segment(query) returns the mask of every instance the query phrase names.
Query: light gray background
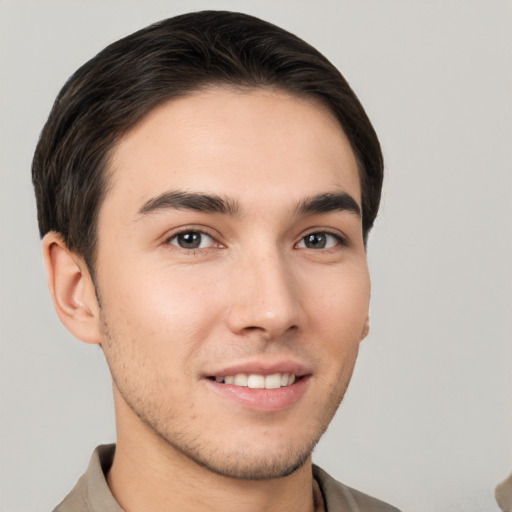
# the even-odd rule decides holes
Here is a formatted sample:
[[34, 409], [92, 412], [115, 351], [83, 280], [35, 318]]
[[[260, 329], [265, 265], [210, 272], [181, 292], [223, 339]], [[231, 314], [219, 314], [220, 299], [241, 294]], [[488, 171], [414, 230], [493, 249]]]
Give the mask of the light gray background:
[[59, 323], [48, 298], [40, 253], [29, 168], [36, 141], [56, 94], [71, 73], [105, 45], [151, 22], [189, 10], [224, 8], [256, 14], [298, 34], [324, 52], [343, 72], [364, 104], [380, 136], [386, 157], [387, 175], [382, 212], [370, 239], [369, 258], [373, 280], [372, 331], [362, 347], [351, 387], [337, 417], [317, 449], [315, 459], [340, 480], [412, 512], [497, 511], [492, 495], [494, 485], [512, 470], [512, 234], [512, 141], [511, 1], [492, 0], [219, 1], [42, 1], [0, 0], [1, 31], [1, 149], [1, 251], [0, 255], [1, 373], [1, 512], [50, 510], [77, 481], [95, 445], [115, 439], [108, 373], [100, 350], [74, 340]]

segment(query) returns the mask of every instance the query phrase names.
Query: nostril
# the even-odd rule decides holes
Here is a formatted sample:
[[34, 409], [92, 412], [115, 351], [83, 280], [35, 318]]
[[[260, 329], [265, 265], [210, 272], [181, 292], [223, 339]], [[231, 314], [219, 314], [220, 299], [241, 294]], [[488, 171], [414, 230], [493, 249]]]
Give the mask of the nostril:
[[242, 329], [245, 333], [260, 333], [263, 339], [272, 339], [290, 332], [296, 331], [300, 328], [297, 324], [293, 324], [288, 327], [283, 329], [279, 327], [273, 328], [269, 326], [256, 326], [247, 326]]

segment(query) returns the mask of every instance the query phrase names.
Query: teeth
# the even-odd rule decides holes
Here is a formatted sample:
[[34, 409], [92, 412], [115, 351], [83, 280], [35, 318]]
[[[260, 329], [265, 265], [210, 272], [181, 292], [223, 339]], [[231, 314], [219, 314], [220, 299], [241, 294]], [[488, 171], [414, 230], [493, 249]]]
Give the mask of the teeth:
[[281, 375], [279, 374], [272, 374], [274, 375], [269, 375], [265, 377], [265, 388], [268, 389], [276, 389], [281, 387]]
[[248, 383], [248, 376], [245, 374], [238, 374], [234, 376], [234, 384], [237, 386], [243, 386], [247, 387]]
[[219, 377], [215, 377], [215, 380], [220, 383], [232, 384], [243, 387], [248, 387], [254, 389], [277, 389], [281, 387], [289, 386], [295, 382], [296, 378], [294, 374], [283, 373], [283, 374], [278, 373], [266, 376], [259, 374], [245, 374], [241, 373], [233, 376]]
[[252, 374], [248, 376], [247, 381], [247, 386], [250, 388], [257, 389], [261, 389], [265, 388], [265, 377], [261, 375]]

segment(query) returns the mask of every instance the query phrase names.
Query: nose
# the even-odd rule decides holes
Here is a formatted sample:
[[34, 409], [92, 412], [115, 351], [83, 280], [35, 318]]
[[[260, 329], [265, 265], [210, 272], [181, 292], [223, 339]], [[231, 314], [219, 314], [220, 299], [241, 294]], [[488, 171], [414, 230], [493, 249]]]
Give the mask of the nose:
[[299, 328], [303, 317], [302, 309], [300, 305], [299, 288], [291, 264], [276, 250], [263, 253], [254, 253], [249, 257], [242, 258], [232, 276], [231, 294], [229, 298], [228, 323], [231, 330], [237, 334], [257, 333], [264, 338], [269, 340], [277, 338], [285, 333]]

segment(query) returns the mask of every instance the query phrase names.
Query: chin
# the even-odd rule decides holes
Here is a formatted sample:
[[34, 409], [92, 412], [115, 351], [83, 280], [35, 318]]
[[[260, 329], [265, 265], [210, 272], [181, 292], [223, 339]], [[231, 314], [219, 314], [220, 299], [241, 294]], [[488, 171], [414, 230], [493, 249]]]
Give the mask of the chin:
[[177, 449], [191, 461], [211, 472], [225, 477], [243, 480], [265, 480], [281, 478], [291, 475], [302, 467], [310, 458], [313, 446], [299, 451], [296, 446], [294, 450], [287, 450], [286, 453], [276, 454], [263, 453], [259, 454], [248, 452], [247, 447], [231, 453], [215, 453], [207, 456], [194, 450], [173, 446]]

